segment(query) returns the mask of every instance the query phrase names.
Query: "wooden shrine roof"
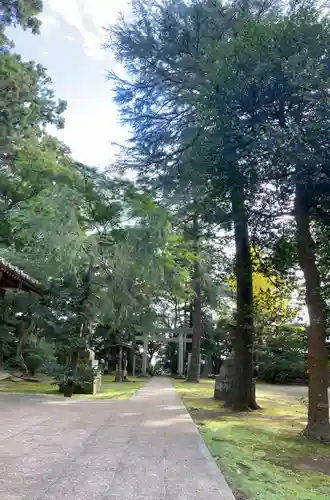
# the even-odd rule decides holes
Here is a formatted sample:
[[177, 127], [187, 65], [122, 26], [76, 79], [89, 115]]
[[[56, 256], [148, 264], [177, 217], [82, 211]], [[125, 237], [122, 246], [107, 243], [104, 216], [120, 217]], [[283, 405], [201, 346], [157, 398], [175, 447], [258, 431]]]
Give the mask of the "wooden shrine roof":
[[21, 289], [25, 291], [30, 291], [35, 293], [39, 295], [43, 295], [42, 287], [39, 282], [28, 275], [18, 268], [10, 264], [2, 258], [0, 256], [0, 288], [4, 289], [8, 288], [17, 289]]

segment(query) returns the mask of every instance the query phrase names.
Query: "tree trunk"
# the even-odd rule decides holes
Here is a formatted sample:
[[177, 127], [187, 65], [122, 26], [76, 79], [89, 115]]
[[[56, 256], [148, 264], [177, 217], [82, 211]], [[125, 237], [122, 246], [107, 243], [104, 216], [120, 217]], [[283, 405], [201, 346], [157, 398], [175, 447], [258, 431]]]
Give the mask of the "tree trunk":
[[189, 305], [189, 328], [193, 328], [193, 317], [194, 305], [192, 301]]
[[0, 371], [4, 371], [4, 356], [3, 352], [0, 352]]
[[23, 373], [23, 375], [29, 375], [28, 369], [25, 362], [23, 355], [23, 350], [25, 346], [27, 339], [34, 333], [37, 323], [37, 319], [34, 317], [32, 317], [29, 327], [24, 330], [23, 331], [20, 336], [16, 351], [16, 361]]
[[121, 383], [123, 380], [123, 350], [122, 346], [120, 346], [119, 351], [118, 365], [118, 369], [120, 380]]
[[[91, 286], [93, 275], [93, 267], [91, 262], [90, 262], [87, 270], [82, 280], [82, 292], [78, 306], [76, 311], [77, 315], [78, 321], [80, 321], [77, 326], [77, 329], [79, 325], [79, 340], [86, 336], [86, 331], [89, 332], [89, 324], [85, 322], [85, 311], [86, 303], [90, 297], [91, 291]], [[71, 368], [73, 376], [76, 376], [80, 354], [80, 346], [72, 353], [71, 360]]]
[[[80, 350], [77, 346], [76, 349], [72, 352], [71, 359], [71, 367], [72, 375], [75, 377], [77, 373], [80, 351]], [[79, 336], [80, 340], [83, 336], [84, 332], [84, 323], [80, 323], [79, 328]]]
[[233, 392], [231, 400], [234, 411], [243, 411], [259, 408], [256, 402], [253, 387], [253, 308], [252, 267], [251, 255], [248, 230], [248, 223], [243, 189], [236, 187], [232, 193], [232, 207], [235, 229], [236, 265], [237, 305], [236, 330], [234, 333], [233, 345], [234, 355], [234, 369]]
[[175, 305], [174, 314], [175, 312], [174, 319], [174, 329], [177, 329], [178, 325], [178, 319], [179, 315], [178, 308], [178, 304], [175, 300]]
[[71, 369], [73, 376], [76, 376], [77, 372], [78, 365], [79, 359], [79, 352], [80, 351], [76, 350], [72, 353], [71, 360]]
[[326, 330], [327, 308], [321, 292], [321, 280], [319, 271], [316, 263], [315, 244], [310, 231], [309, 206], [305, 188], [302, 183], [297, 183], [295, 197], [295, 216], [297, 232], [296, 234], [299, 263], [304, 275], [306, 292], [306, 304], [309, 312], [308, 347], [309, 391], [308, 422], [305, 432], [305, 436], [321, 441], [330, 441], [329, 407], [328, 388], [328, 353], [326, 343]]
[[[193, 335], [192, 336], [192, 345], [191, 358], [187, 381], [193, 383], [200, 383], [200, 359], [201, 337], [201, 277], [200, 262], [196, 259], [194, 262], [194, 269], [193, 280], [194, 294], [192, 320]], [[196, 216], [195, 214], [193, 224], [193, 232], [194, 238], [195, 254], [198, 255], [198, 245], [199, 231], [197, 214]]]

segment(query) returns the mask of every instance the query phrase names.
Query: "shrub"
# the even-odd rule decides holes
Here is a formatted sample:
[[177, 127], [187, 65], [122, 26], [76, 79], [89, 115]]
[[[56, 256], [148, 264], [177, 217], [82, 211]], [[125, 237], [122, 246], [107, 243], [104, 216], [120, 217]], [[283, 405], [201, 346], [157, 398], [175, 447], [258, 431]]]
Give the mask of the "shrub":
[[54, 356], [53, 348], [52, 344], [49, 343], [42, 339], [39, 341], [33, 336], [29, 343], [25, 347], [23, 354], [24, 360], [28, 370], [33, 377], [37, 371], [41, 371], [45, 374], [44, 367], [48, 363], [52, 364], [57, 362]]
[[41, 354], [30, 352], [25, 358], [25, 363], [29, 372], [32, 376], [34, 376], [36, 372], [40, 369], [44, 361], [44, 359], [39, 355]]
[[46, 375], [48, 375], [54, 377], [59, 373], [63, 373], [64, 368], [58, 362], [55, 358], [53, 359], [49, 359], [43, 362], [42, 367], [41, 365], [40, 371]]
[[73, 375], [71, 367], [62, 367], [54, 376], [54, 380], [53, 385], [58, 385], [60, 393], [63, 393], [65, 386], [69, 383], [74, 385], [74, 394], [89, 394], [93, 392], [93, 387], [94, 379], [97, 374], [97, 371], [90, 367], [86, 366], [84, 367], [78, 367], [77, 372]]
[[277, 330], [274, 334], [265, 339], [264, 344], [258, 349], [258, 363], [259, 367], [258, 378], [267, 382], [281, 384], [286, 384], [296, 382], [307, 382], [307, 353], [306, 336], [305, 332], [302, 328], [293, 326], [287, 326]]

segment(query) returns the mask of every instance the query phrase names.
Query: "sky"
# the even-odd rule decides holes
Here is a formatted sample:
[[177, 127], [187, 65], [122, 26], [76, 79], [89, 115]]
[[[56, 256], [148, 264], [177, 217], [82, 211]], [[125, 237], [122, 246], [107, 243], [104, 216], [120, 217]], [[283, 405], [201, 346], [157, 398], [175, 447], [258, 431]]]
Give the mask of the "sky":
[[104, 28], [115, 22], [120, 11], [125, 13], [129, 12], [129, 0], [44, 0], [44, 10], [40, 17], [42, 22], [41, 35], [32, 35], [17, 27], [8, 30], [8, 35], [15, 43], [17, 52], [22, 55], [23, 60], [33, 60], [40, 63], [47, 68], [56, 96], [69, 102], [65, 117], [66, 125], [63, 131], [56, 132], [59, 138], [69, 146], [75, 159], [89, 165], [105, 167], [111, 164], [117, 150], [113, 142], [123, 143], [129, 134], [120, 126], [117, 109], [112, 100], [111, 84], [107, 80], [107, 71], [118, 68], [110, 50], [104, 50], [101, 45], [107, 41]]

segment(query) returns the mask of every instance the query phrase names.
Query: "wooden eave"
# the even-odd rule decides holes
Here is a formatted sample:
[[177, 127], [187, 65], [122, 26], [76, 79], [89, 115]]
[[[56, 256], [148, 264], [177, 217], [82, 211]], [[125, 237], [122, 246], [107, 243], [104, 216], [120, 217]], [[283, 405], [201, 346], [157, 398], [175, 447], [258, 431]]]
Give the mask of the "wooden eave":
[[0, 257], [0, 289], [20, 289], [27, 292], [32, 292], [37, 294], [41, 296], [43, 293], [42, 287], [38, 281], [32, 278], [17, 267], [13, 266], [6, 261]]

